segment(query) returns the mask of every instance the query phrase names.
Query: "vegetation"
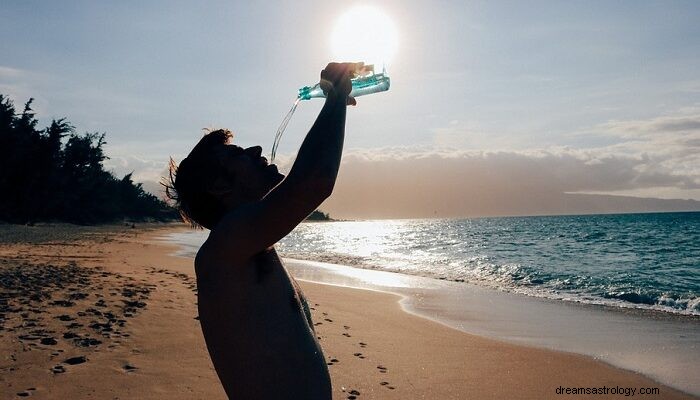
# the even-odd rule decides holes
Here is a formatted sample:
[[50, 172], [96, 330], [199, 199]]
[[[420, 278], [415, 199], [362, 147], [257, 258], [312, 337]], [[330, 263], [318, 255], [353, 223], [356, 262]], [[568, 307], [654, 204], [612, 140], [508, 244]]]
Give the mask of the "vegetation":
[[308, 221], [333, 221], [332, 217], [331, 219], [328, 213], [325, 213], [319, 210], [315, 210], [305, 219]]
[[17, 114], [13, 104], [8, 97], [0, 94], [0, 220], [12, 223], [32, 223], [40, 221], [62, 221], [80, 224], [93, 224], [125, 220], [170, 220], [178, 217], [177, 212], [155, 196], [144, 191], [140, 183], [134, 184], [129, 173], [120, 180], [103, 168], [103, 161], [108, 158], [104, 153], [105, 134], [93, 133], [77, 134], [74, 127], [63, 118], [53, 121], [45, 129], [37, 129], [37, 121], [31, 108], [32, 98], [25, 105], [21, 114]]

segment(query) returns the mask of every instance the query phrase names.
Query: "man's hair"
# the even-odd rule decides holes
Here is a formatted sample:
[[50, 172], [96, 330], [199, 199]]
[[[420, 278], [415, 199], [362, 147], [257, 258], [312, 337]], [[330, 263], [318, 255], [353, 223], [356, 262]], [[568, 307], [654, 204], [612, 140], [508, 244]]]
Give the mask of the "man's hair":
[[171, 157], [169, 164], [169, 176], [164, 178], [164, 183], [166, 196], [178, 210], [183, 220], [194, 228], [203, 228], [212, 229], [223, 216], [226, 210], [220, 200], [209, 191], [213, 183], [222, 173], [222, 166], [218, 156], [213, 150], [218, 146], [228, 144], [233, 136], [229, 130], [223, 129], [208, 131], [186, 158], [182, 160], [178, 166]]

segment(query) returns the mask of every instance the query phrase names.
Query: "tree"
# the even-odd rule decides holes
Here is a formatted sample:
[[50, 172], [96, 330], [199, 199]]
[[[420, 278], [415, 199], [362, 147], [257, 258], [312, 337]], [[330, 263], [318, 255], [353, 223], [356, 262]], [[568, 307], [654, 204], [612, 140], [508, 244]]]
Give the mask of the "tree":
[[109, 222], [127, 218], [137, 220], [151, 219], [166, 220], [177, 218], [177, 212], [164, 202], [144, 191], [140, 184], [134, 184], [129, 173], [121, 181], [103, 169], [103, 162], [107, 157], [103, 149], [106, 133], [77, 134], [74, 127], [64, 118], [53, 120], [46, 129], [37, 130], [38, 122], [31, 107], [33, 99], [27, 101], [21, 114], [17, 115], [13, 104], [8, 98], [0, 93], [0, 220], [15, 223], [56, 220], [83, 224]]

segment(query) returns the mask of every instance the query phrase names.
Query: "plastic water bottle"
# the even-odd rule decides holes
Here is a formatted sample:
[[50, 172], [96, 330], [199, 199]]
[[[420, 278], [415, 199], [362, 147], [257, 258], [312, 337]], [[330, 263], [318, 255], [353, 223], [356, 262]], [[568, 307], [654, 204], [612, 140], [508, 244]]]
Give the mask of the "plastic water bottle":
[[[374, 69], [372, 65], [363, 66], [359, 76], [351, 80], [352, 88], [350, 96], [357, 97], [365, 95], [389, 90], [390, 86], [390, 79], [384, 68], [381, 73], [374, 73]], [[270, 155], [270, 162], [274, 161], [277, 149], [282, 136], [298, 105], [301, 100], [309, 100], [313, 98], [325, 98], [326, 96], [318, 83], [313, 86], [306, 86], [300, 89], [298, 95], [290, 110], [283, 120], [276, 133]]]
[[[390, 78], [384, 69], [381, 73], [374, 73], [373, 66], [365, 66], [365, 70], [369, 73], [350, 80], [353, 87], [350, 94], [351, 97], [357, 97], [365, 95], [389, 90], [390, 86]], [[326, 96], [318, 83], [313, 86], [305, 86], [299, 89], [298, 99], [303, 100], [309, 100], [313, 98], [325, 98]]]

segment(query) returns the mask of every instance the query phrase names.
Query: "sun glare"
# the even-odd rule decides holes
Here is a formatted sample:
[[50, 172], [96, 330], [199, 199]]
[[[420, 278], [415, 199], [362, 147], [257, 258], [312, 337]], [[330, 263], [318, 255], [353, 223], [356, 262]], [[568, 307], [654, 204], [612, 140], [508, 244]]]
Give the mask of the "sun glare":
[[396, 52], [398, 41], [398, 36], [396, 28], [392, 20], [379, 8], [372, 6], [356, 6], [343, 14], [336, 23], [331, 39], [332, 52], [338, 61], [361, 61], [367, 64], [374, 64], [376, 69], [381, 69], [383, 65], [387, 65]]

